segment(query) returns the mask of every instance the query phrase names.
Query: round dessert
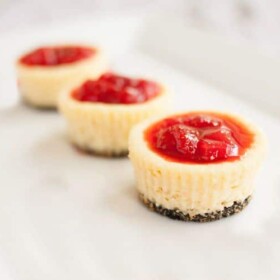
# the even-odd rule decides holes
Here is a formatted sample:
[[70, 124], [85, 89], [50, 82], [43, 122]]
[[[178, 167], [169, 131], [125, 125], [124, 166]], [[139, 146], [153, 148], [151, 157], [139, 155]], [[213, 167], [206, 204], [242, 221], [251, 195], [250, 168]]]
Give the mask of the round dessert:
[[89, 46], [84, 46], [66, 45], [64, 46], [49, 46], [36, 49], [22, 56], [17, 62], [17, 66], [18, 86], [23, 98], [28, 104], [41, 108], [55, 108], [57, 104], [58, 95], [66, 85], [78, 83], [90, 78], [98, 78], [107, 68], [107, 62], [103, 53], [97, 48]]
[[59, 102], [60, 110], [68, 122], [69, 134], [72, 143], [82, 150], [93, 153], [108, 156], [122, 156], [127, 155], [128, 149], [128, 138], [130, 130], [134, 125], [150, 116], [165, 112], [168, 106], [168, 96], [164, 87], [155, 82], [142, 79], [138, 79], [126, 77], [111, 73], [107, 73], [95, 80], [88, 80], [78, 87], [64, 92], [61, 96]]
[[131, 132], [129, 142], [129, 156], [134, 166], [137, 182], [137, 187], [142, 201], [151, 209], [161, 214], [177, 220], [203, 222], [212, 221], [238, 213], [247, 205], [251, 198], [254, 188], [254, 178], [263, 158], [265, 150], [265, 144], [264, 137], [260, 130], [240, 117], [224, 113], [210, 112], [189, 112], [166, 117], [147, 120], [136, 126]]

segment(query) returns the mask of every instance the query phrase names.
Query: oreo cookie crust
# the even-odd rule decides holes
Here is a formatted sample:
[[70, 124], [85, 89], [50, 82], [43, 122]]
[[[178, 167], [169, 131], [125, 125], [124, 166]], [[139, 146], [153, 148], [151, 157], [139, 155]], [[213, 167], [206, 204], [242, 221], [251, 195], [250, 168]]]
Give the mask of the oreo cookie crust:
[[224, 209], [220, 211], [209, 212], [204, 214], [199, 214], [192, 216], [187, 213], [184, 213], [178, 209], [168, 209], [164, 208], [160, 205], [158, 205], [144, 197], [141, 193], [139, 196], [141, 201], [151, 210], [156, 212], [162, 215], [175, 220], [186, 221], [198, 222], [200, 223], [213, 221], [228, 217], [235, 214], [240, 212], [247, 206], [251, 199], [251, 196], [248, 196], [245, 200], [241, 201], [235, 201], [232, 205], [228, 207], [224, 207]]

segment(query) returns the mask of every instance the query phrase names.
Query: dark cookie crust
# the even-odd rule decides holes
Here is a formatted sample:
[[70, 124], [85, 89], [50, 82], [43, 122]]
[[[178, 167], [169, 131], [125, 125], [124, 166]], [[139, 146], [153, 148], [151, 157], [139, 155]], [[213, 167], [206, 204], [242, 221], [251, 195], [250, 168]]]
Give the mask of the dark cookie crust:
[[90, 149], [82, 148], [73, 143], [73, 146], [80, 152], [84, 154], [94, 155], [95, 156], [111, 158], [123, 158], [128, 156], [128, 150], [117, 153], [110, 151], [98, 152]]
[[184, 213], [182, 212], [178, 209], [167, 209], [151, 201], [146, 198], [141, 194], [139, 196], [141, 200], [149, 209], [169, 218], [176, 220], [184, 221], [201, 222], [199, 223], [213, 221], [233, 215], [240, 212], [247, 206], [251, 199], [251, 196], [248, 196], [245, 200], [241, 201], [235, 201], [232, 205], [228, 207], [224, 207], [224, 209], [220, 211], [211, 212], [203, 214], [198, 214], [194, 216], [190, 216], [188, 213]]

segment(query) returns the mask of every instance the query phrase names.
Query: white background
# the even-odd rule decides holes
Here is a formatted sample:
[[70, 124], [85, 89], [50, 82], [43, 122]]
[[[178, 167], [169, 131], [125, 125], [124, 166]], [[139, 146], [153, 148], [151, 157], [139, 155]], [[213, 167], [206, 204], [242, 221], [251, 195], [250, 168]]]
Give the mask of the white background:
[[277, 0], [231, 0], [224, 1], [218, 0], [70, 0], [6, 0], [0, 0], [0, 32], [10, 31], [24, 27], [64, 20], [72, 20], [83, 17], [94, 17], [96, 13], [123, 12], [138, 14], [140, 13], [155, 14], [166, 12], [171, 13], [183, 18], [191, 24], [198, 26], [203, 29], [210, 30], [214, 30], [221, 34], [237, 40], [243, 39], [248, 40], [253, 44], [276, 54], [280, 53], [280, 2]]

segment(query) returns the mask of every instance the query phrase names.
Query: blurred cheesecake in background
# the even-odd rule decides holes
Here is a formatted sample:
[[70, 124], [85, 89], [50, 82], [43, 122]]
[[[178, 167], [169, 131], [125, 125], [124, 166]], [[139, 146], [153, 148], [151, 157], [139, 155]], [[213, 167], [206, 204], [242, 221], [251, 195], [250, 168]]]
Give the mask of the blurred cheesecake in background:
[[63, 45], [59, 46], [45, 46], [34, 50], [26, 54], [19, 58], [16, 65], [17, 69], [18, 82], [19, 90], [24, 100], [29, 104], [35, 107], [44, 108], [56, 108], [57, 104], [58, 94], [62, 91], [64, 87], [73, 84], [78, 83], [90, 78], [98, 78], [103, 72], [107, 70], [107, 60], [102, 51], [96, 47], [80, 45]]
[[64, 92], [60, 97], [59, 104], [59, 109], [67, 121], [70, 140], [76, 146], [85, 151], [106, 156], [120, 156], [127, 155], [128, 151], [128, 141], [129, 133], [132, 127], [139, 122], [149, 117], [165, 112], [169, 106], [168, 97], [165, 87], [158, 83], [150, 80], [130, 78], [110, 73], [106, 73], [96, 80], [89, 80], [77, 87]]

